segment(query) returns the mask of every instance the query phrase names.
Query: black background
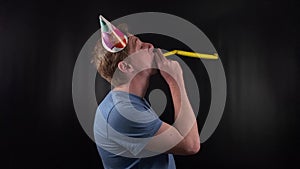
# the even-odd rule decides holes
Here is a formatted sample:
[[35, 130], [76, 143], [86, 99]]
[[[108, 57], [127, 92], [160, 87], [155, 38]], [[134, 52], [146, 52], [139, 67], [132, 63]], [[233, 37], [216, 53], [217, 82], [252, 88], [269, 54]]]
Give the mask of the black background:
[[299, 168], [300, 152], [299, 119], [299, 106], [300, 102], [298, 89], [299, 83], [300, 28], [299, 19], [297, 10], [300, 6], [298, 1], [275, 1], [267, 0], [257, 1], [249, 0], [173, 1], [169, 0], [161, 1], [83, 1], [17, 1], [0, 0], [0, 64], [1, 94], [0, 119], [1, 137], [0, 141], [1, 163], [1, 168], [40, 168], [44, 169], [77, 168], [84, 168], [91, 169], [102, 168], [101, 160], [97, 153], [95, 145], [84, 132], [79, 123], [72, 102], [72, 75], [75, 62], [82, 47], [88, 38], [99, 29], [98, 16], [102, 13], [109, 21], [132, 13], [149, 11], [169, 13], [183, 18], [198, 26], [207, 36], [214, 45], [222, 60], [227, 78], [228, 92], [225, 110], [221, 121], [217, 129], [208, 141], [203, 144], [200, 152], [192, 156], [180, 157], [176, 156], [177, 169], [198, 168]]

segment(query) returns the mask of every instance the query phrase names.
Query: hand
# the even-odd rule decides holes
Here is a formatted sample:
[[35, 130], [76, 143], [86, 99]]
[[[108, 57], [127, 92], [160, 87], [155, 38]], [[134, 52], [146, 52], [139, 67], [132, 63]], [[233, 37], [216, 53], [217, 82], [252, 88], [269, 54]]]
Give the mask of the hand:
[[182, 69], [180, 65], [177, 61], [167, 59], [162, 53], [160, 49], [157, 49], [156, 53], [155, 51], [155, 56], [154, 56], [157, 67], [159, 69], [162, 76], [166, 81], [169, 84], [175, 82], [175, 83], [182, 82], [183, 82], [183, 74]]

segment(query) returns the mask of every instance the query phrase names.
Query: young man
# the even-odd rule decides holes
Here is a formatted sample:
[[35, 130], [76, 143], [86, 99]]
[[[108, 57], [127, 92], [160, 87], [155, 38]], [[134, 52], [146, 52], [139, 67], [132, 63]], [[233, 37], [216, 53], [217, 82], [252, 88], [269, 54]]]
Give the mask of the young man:
[[[153, 44], [143, 42], [135, 36], [127, 36], [123, 34], [106, 20], [102, 17], [100, 17], [102, 36], [102, 41], [96, 45], [96, 53], [95, 61], [99, 74], [114, 86], [114, 87], [101, 102], [96, 113], [94, 127], [94, 134], [98, 150], [102, 159], [103, 164], [105, 169], [131, 169], [135, 168], [148, 169], [175, 169], [175, 162], [172, 154], [185, 155], [195, 154], [200, 150], [200, 144], [197, 123], [185, 89], [182, 70], [178, 62], [166, 59], [159, 48], [155, 53]], [[173, 125], [168, 124], [160, 120], [154, 111], [144, 97], [148, 87], [150, 77], [159, 71], [168, 84], [170, 89], [174, 106], [174, 112], [167, 113], [174, 113], [175, 121]]]

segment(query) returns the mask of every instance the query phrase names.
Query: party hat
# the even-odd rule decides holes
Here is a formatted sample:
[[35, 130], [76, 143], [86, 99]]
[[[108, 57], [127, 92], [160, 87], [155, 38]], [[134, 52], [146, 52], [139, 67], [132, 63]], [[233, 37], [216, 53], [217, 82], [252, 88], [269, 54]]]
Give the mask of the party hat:
[[99, 19], [100, 19], [101, 33], [102, 44], [105, 49], [110, 52], [115, 53], [120, 51], [124, 49], [126, 46], [128, 42], [128, 37], [122, 32], [113, 25], [108, 21], [101, 15], [100, 14]]

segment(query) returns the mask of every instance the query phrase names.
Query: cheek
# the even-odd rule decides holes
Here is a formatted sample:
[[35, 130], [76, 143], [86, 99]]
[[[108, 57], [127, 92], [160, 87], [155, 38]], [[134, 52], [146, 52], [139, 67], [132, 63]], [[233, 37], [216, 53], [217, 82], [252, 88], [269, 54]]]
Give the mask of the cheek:
[[148, 53], [145, 57], [145, 61], [147, 65], [152, 65], [153, 61], [154, 61], [154, 57], [149, 54]]
[[149, 65], [149, 63], [151, 63], [153, 61], [154, 57], [153, 57], [147, 52], [143, 52], [138, 59], [143, 65]]
[[131, 63], [136, 67], [148, 67], [146, 68], [152, 67], [154, 60], [154, 56], [150, 54], [147, 52], [141, 52], [137, 53], [131, 56]]

